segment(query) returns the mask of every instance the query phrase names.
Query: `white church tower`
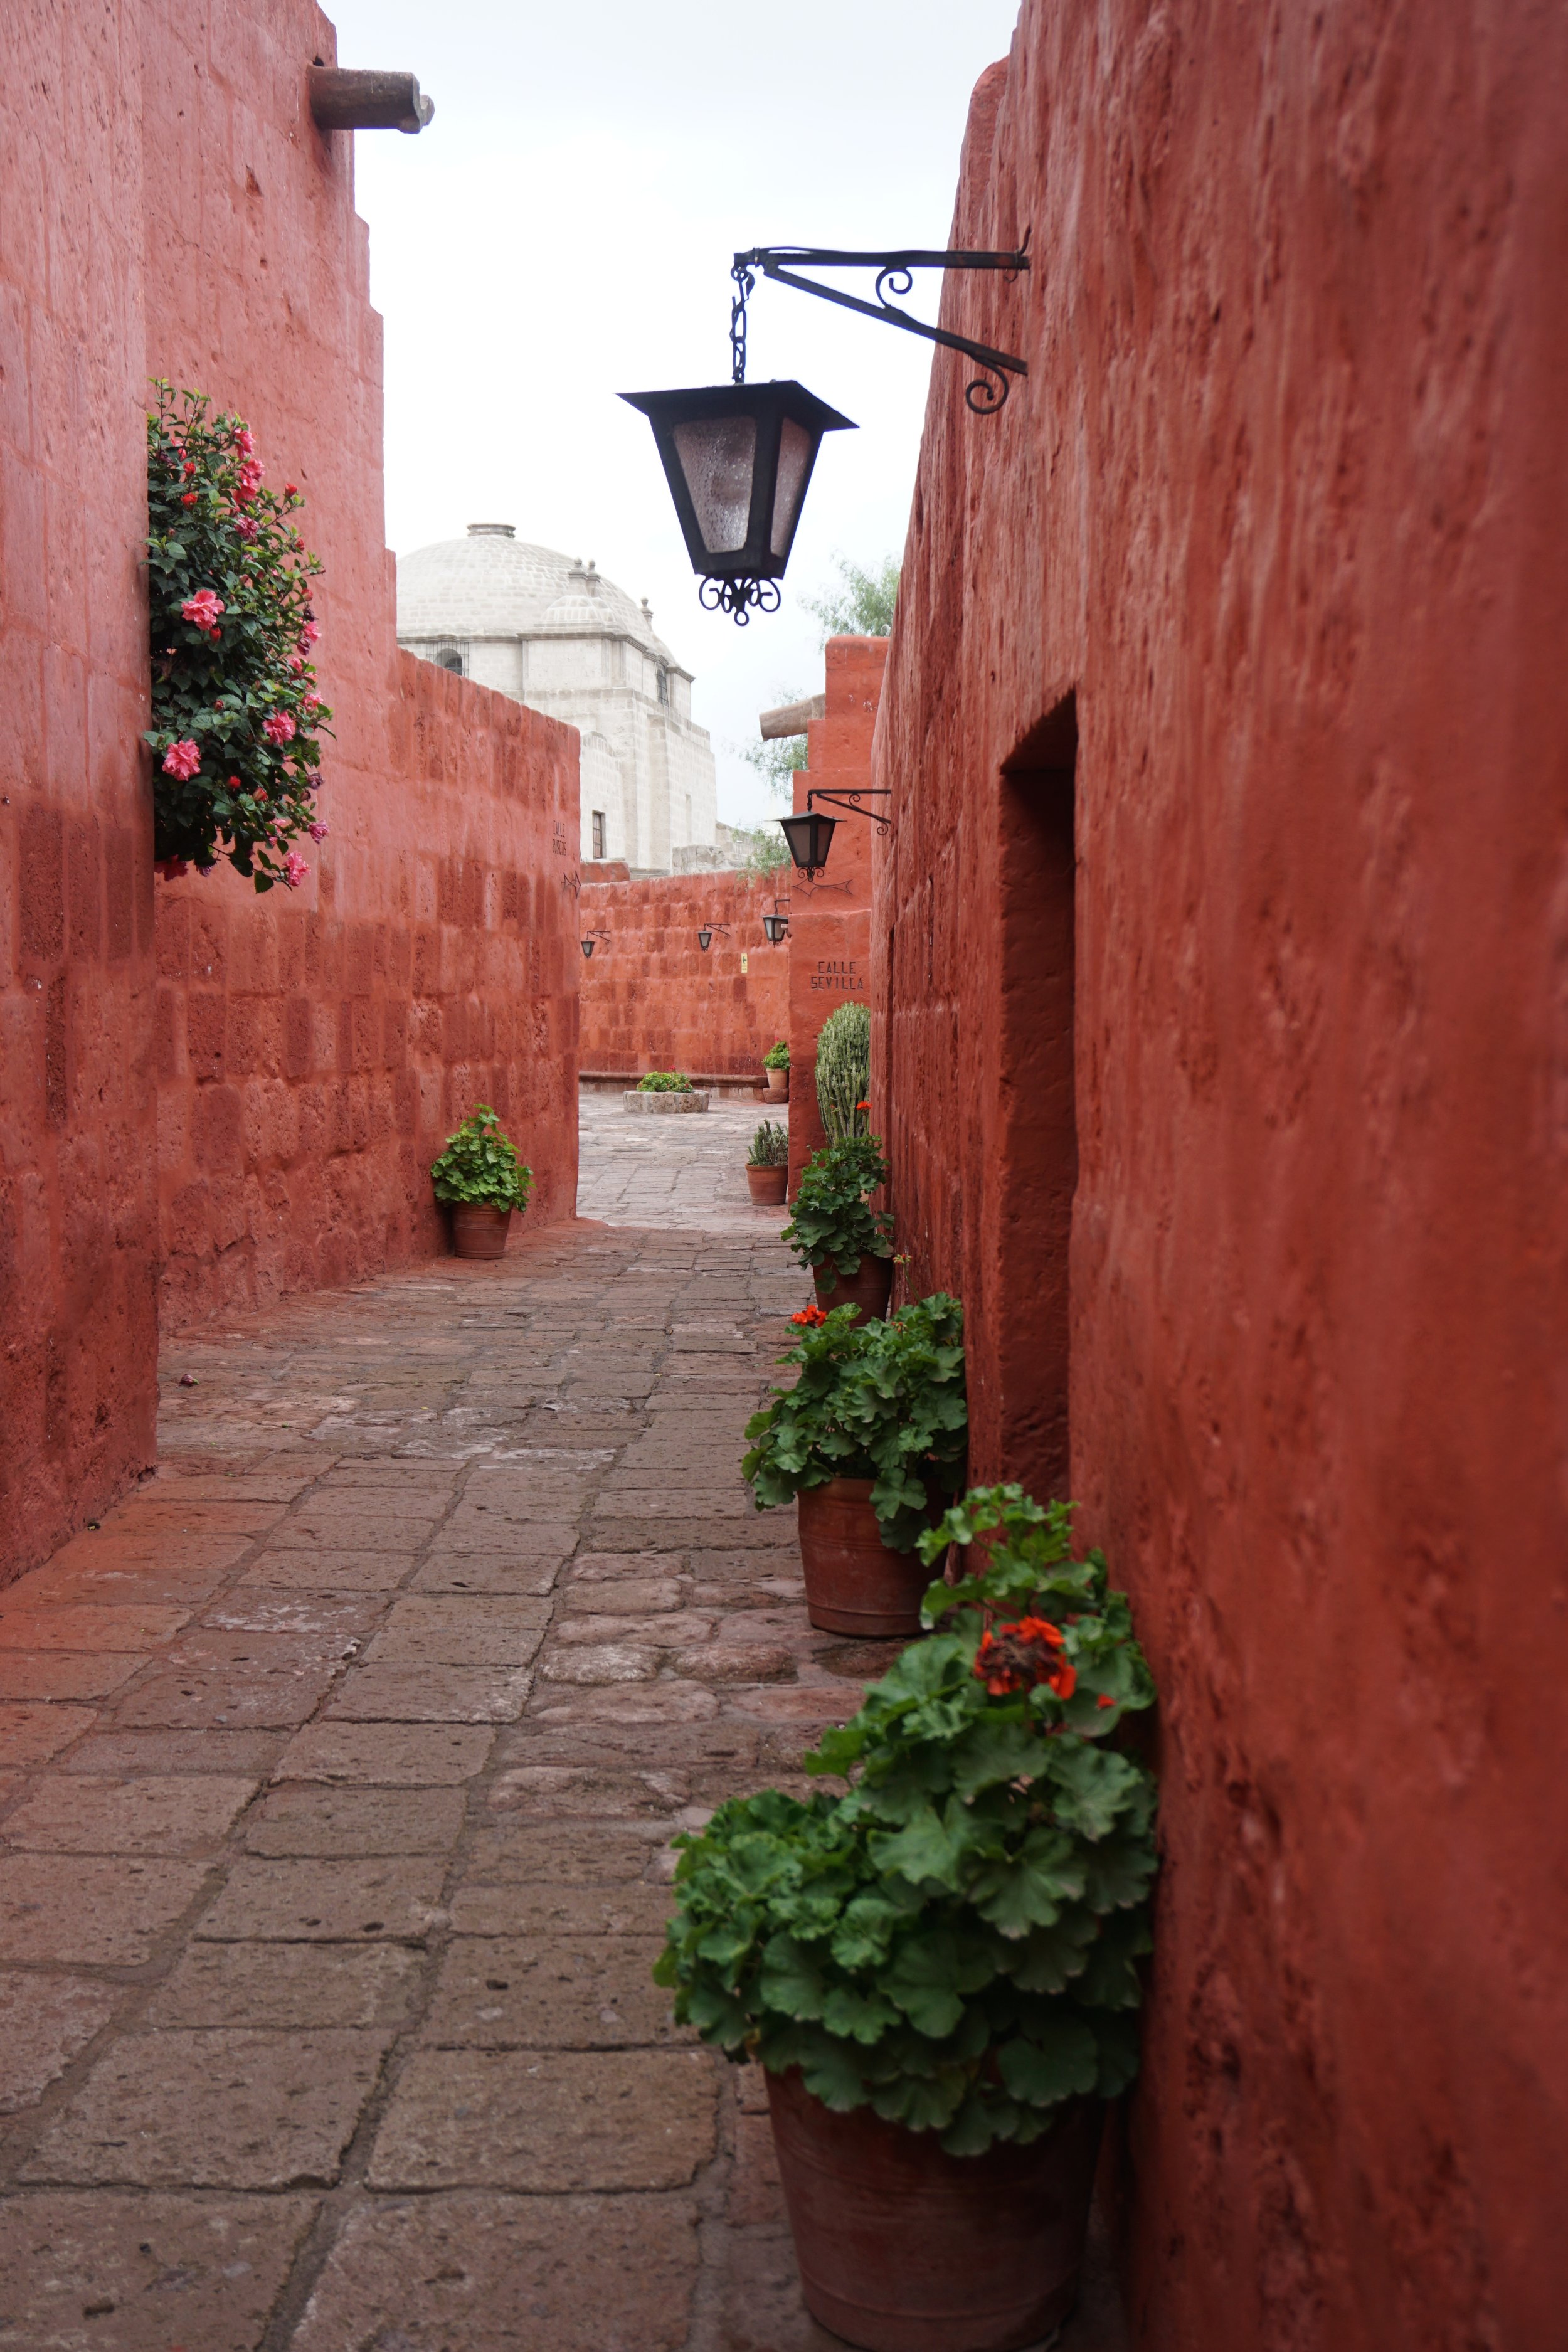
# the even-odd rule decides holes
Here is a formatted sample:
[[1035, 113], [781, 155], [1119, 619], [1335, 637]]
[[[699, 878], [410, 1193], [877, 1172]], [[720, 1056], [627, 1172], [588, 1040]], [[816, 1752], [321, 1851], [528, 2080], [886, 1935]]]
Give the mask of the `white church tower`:
[[429, 545], [400, 559], [397, 570], [397, 641], [406, 649], [580, 729], [583, 859], [625, 859], [636, 873], [668, 873], [679, 848], [712, 848], [717, 837], [715, 767], [709, 733], [690, 719], [690, 676], [655, 634], [647, 600], [638, 606], [594, 566], [517, 540], [513, 525], [469, 524], [466, 538]]

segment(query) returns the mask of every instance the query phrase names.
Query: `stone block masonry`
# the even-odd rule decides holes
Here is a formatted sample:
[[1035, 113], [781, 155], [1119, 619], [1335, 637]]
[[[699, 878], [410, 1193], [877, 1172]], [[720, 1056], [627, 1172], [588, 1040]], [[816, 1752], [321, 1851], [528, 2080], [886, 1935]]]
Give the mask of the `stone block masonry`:
[[[650, 1069], [679, 1069], [710, 1079], [762, 1079], [762, 1056], [788, 1032], [789, 950], [768, 945], [761, 918], [790, 892], [788, 862], [780, 835], [781, 871], [769, 881], [726, 870], [632, 880], [621, 870], [586, 868], [579, 908], [582, 933], [604, 930], [592, 959], [582, 959], [580, 1065], [584, 1073], [640, 1076]], [[710, 947], [701, 950], [697, 932], [704, 923], [714, 928]]]
[[[5, 629], [0, 644], [0, 1584], [96, 1515], [153, 1461], [157, 1297], [182, 1321], [442, 1249], [426, 1171], [445, 1133], [480, 1097], [500, 1109], [539, 1179], [533, 1222], [571, 1214], [575, 1174], [576, 930], [569, 890], [578, 834], [575, 734], [396, 651], [392, 560], [383, 545], [381, 324], [369, 305], [367, 236], [353, 208], [353, 133], [318, 131], [307, 107], [306, 68], [332, 50], [331, 28], [307, 0], [221, 0], [195, 16], [166, 0], [129, 0], [110, 12], [22, 11], [0, 89], [0, 138], [31, 196], [0, 227], [0, 508], [5, 511]], [[145, 599], [139, 569], [146, 524], [143, 408], [153, 375], [203, 391], [251, 423], [272, 482], [303, 489], [302, 530], [327, 564], [317, 595], [322, 692], [335, 712], [321, 810], [331, 829], [302, 889], [261, 899], [225, 871], [172, 885], [153, 880]]]

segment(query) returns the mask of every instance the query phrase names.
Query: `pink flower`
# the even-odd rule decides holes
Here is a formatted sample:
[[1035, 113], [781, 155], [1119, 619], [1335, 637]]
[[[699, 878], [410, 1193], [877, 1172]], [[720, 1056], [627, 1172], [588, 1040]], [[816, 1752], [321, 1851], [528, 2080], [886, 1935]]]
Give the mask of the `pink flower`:
[[201, 761], [200, 749], [195, 740], [188, 739], [175, 741], [165, 751], [162, 762], [163, 772], [182, 781], [190, 779], [199, 772]]
[[255, 519], [247, 516], [241, 516], [236, 519], [235, 528], [237, 534], [246, 540], [254, 540], [258, 533], [258, 526]]
[[299, 641], [301, 649], [306, 650], [319, 639], [321, 634], [319, 625], [313, 621], [308, 621], [302, 625]]
[[247, 427], [242, 425], [234, 436], [234, 446], [242, 457], [250, 457], [254, 452], [256, 445], [254, 436]]
[[310, 869], [307, 862], [294, 851], [290, 851], [285, 856], [281, 878], [287, 887], [294, 888], [308, 877]]
[[287, 667], [291, 674], [297, 677], [302, 673], [305, 666], [303, 656], [297, 652], [288, 658]]
[[311, 692], [304, 697], [302, 708], [309, 713], [312, 713], [326, 707], [321, 698]]
[[318, 843], [328, 837], [329, 827], [319, 820], [311, 823], [307, 829], [311, 838]]
[[279, 746], [292, 740], [296, 731], [294, 719], [286, 713], [276, 713], [264, 722], [263, 731], [268, 741]]
[[237, 501], [242, 505], [247, 504], [254, 498], [262, 479], [263, 468], [259, 461], [252, 457], [247, 457], [239, 467], [235, 495]]
[[226, 608], [213, 590], [204, 588], [186, 600], [181, 606], [182, 618], [205, 631], [212, 631], [218, 617]]

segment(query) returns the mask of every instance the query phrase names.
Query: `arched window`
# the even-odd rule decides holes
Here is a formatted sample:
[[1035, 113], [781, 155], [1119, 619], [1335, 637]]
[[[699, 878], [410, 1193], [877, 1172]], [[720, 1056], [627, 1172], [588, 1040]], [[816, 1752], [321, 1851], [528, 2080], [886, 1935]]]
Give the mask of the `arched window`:
[[462, 650], [456, 645], [443, 644], [433, 647], [429, 657], [438, 666], [460, 677], [466, 675], [466, 666]]
[[657, 680], [658, 701], [662, 705], [668, 705], [670, 699], [669, 688], [669, 675], [667, 667], [662, 664], [658, 667]]

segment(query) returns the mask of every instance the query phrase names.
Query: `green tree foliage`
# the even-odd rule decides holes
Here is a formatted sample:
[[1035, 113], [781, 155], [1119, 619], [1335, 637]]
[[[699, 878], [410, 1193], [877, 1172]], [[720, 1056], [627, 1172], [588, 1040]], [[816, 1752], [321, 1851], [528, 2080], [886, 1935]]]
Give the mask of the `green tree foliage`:
[[901, 568], [899, 559], [888, 555], [878, 568], [868, 572], [840, 555], [835, 558], [842, 584], [816, 597], [802, 600], [822, 625], [822, 645], [836, 635], [886, 636], [891, 632]]
[[[801, 2073], [806, 2090], [836, 2111], [865, 2106], [912, 2130], [934, 2130], [956, 2156], [1039, 2137], [1072, 2097], [1117, 2095], [1137, 2071], [1138, 1959], [1149, 1950], [1148, 1898], [1156, 1866], [1152, 1775], [1115, 1742], [1123, 1717], [1153, 1703], [1153, 1687], [1122, 1595], [1110, 1591], [1102, 1556], [1071, 1559], [1069, 1508], [1037, 1506], [1016, 1486], [973, 1491], [920, 1546], [929, 1566], [952, 1543], [988, 1535], [990, 1568], [956, 1591], [938, 1583], [927, 1597], [928, 1614], [948, 1627], [909, 1647], [852, 1718], [805, 1758], [808, 1772], [843, 1778], [848, 1793], [803, 1801], [773, 1790], [722, 1804], [704, 1832], [678, 1838], [677, 1910], [654, 1976], [675, 1993], [675, 2015], [731, 2057]], [[1004, 1620], [1027, 1588], [1027, 1613]]]

